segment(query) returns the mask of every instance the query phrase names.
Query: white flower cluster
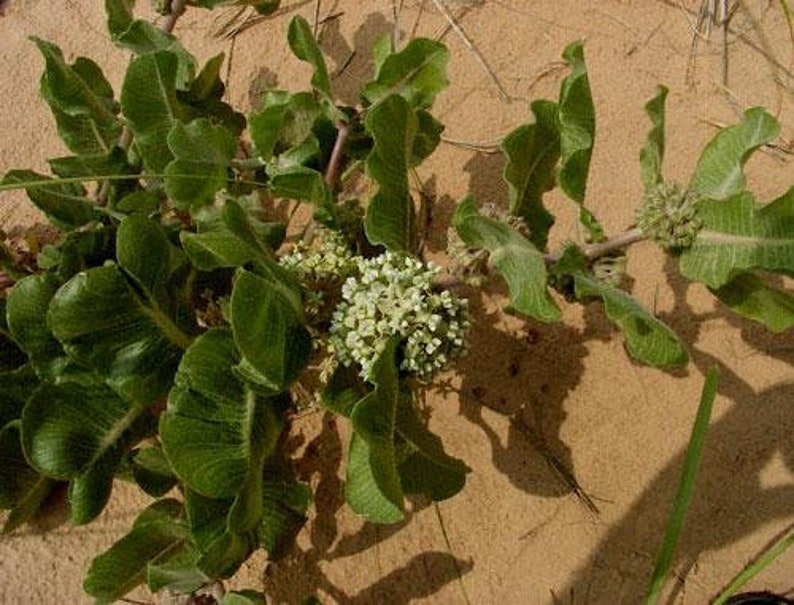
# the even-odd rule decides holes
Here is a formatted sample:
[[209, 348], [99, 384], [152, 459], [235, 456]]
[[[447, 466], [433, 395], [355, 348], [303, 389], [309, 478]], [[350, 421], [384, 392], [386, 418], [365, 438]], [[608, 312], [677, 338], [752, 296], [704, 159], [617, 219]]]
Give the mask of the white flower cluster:
[[297, 243], [291, 252], [278, 259], [282, 266], [293, 271], [301, 280], [323, 280], [331, 278], [339, 279], [350, 275], [357, 270], [355, 259], [343, 236], [336, 232], [323, 230], [320, 246], [310, 247], [301, 242]]
[[469, 325], [467, 301], [453, 297], [449, 291], [435, 292], [432, 286], [433, 277], [439, 272], [438, 268], [408, 257], [399, 256], [387, 252], [375, 258], [358, 260], [359, 274], [346, 280], [342, 288], [342, 300], [335, 309], [330, 330], [330, 347], [342, 364], [349, 365], [356, 361], [361, 367], [361, 377], [370, 379], [373, 366], [391, 338], [397, 335], [401, 338], [401, 369], [425, 379], [446, 366], [452, 358], [464, 351], [464, 337]]

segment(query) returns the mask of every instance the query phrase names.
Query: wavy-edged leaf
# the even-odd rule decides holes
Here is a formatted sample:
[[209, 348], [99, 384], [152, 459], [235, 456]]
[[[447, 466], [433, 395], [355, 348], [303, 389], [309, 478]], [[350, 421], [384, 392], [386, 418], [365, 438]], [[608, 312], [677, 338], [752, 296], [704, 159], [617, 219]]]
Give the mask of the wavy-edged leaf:
[[560, 156], [560, 135], [557, 117], [557, 105], [550, 101], [540, 100], [532, 103], [531, 109], [536, 119], [510, 132], [503, 141], [501, 147], [506, 159], [503, 171], [503, 177], [508, 187], [509, 214], [523, 218], [530, 231], [530, 240], [541, 250], [545, 249], [549, 231], [554, 222], [554, 218], [542, 204], [542, 195], [554, 187], [556, 166]]
[[99, 384], [85, 385], [74, 382], [66, 382], [59, 384], [44, 383], [29, 399], [23, 411], [22, 420], [23, 447], [27, 458], [36, 470], [49, 477], [71, 481], [69, 493], [73, 522], [79, 524], [89, 522], [102, 510], [109, 496], [114, 475], [124, 450], [133, 441], [140, 437], [141, 427], [147, 421], [144, 415], [149, 405], [133, 404], [124, 400], [106, 386]]
[[790, 274], [794, 271], [794, 187], [779, 198], [767, 204], [757, 205], [750, 194], [744, 193], [727, 200], [703, 200], [697, 204], [697, 213], [703, 224], [692, 246], [681, 253], [680, 268], [683, 275], [689, 279], [702, 282], [711, 288], [720, 288], [741, 272], [751, 269], [759, 269]]
[[117, 36], [127, 30], [134, 19], [133, 9], [135, 4], [135, 0], [105, 0], [105, 9], [107, 20], [108, 31], [112, 37]]
[[[288, 151], [305, 146], [319, 151], [319, 144], [314, 131], [318, 120], [322, 120], [323, 108], [311, 93], [301, 93], [291, 94], [285, 91], [266, 91], [259, 110], [252, 113], [249, 117], [251, 136], [259, 156], [268, 161]], [[303, 161], [314, 156], [308, 155]]]
[[420, 110], [416, 112], [418, 120], [418, 126], [411, 153], [410, 166], [414, 167], [418, 165], [434, 152], [441, 140], [441, 136], [445, 128], [443, 124], [434, 118], [431, 113], [425, 110]]
[[232, 106], [222, 100], [226, 91], [226, 87], [221, 79], [220, 74], [224, 59], [224, 53], [219, 53], [208, 60], [202, 68], [198, 75], [191, 81], [187, 90], [177, 90], [177, 97], [187, 119], [208, 118], [213, 124], [224, 127], [237, 138], [242, 133], [246, 126], [246, 120], [244, 115], [234, 110]]
[[95, 598], [97, 603], [112, 603], [120, 599], [146, 579], [147, 565], [163, 561], [174, 555], [189, 537], [189, 527], [185, 521], [181, 503], [169, 499], [156, 502], [145, 509], [137, 518], [130, 532], [118, 541], [107, 551], [94, 559], [83, 582], [83, 588], [90, 595]]
[[562, 82], [559, 99], [558, 114], [560, 137], [561, 163], [559, 174], [559, 183], [562, 190], [573, 200], [580, 204], [584, 203], [588, 176], [595, 135], [595, 112], [585, 64], [582, 42], [578, 41], [569, 45], [563, 53], [563, 57], [571, 68], [571, 72]]
[[396, 342], [392, 340], [386, 347], [375, 365], [373, 372], [374, 390], [358, 402], [349, 417], [355, 431], [350, 443], [345, 492], [347, 501], [351, 508], [370, 522], [381, 523], [394, 523], [403, 520], [403, 493], [397, 463], [395, 436], [399, 392], [398, 375], [395, 357]]
[[9, 510], [9, 515], [1, 531], [6, 534], [33, 518], [47, 498], [57, 486], [57, 482], [41, 475], [30, 466], [25, 458], [21, 442], [20, 423], [17, 421], [0, 427], [0, 509]]
[[794, 326], [794, 296], [784, 291], [767, 284], [758, 276], [751, 273], [740, 273], [725, 285], [712, 291], [719, 300], [738, 314], [761, 323], [769, 330], [775, 332], [781, 332]]
[[198, 563], [201, 555], [197, 548], [190, 543], [186, 543], [183, 548], [179, 548], [176, 554], [161, 562], [157, 561], [148, 562], [146, 573], [146, 583], [149, 589], [154, 593], [167, 589], [173, 593], [182, 594], [192, 593], [213, 580], [198, 568]]
[[458, 493], [464, 487], [466, 475], [470, 470], [462, 461], [449, 455], [445, 452], [440, 438], [429, 431], [419, 417], [409, 394], [403, 393], [398, 402], [396, 421], [396, 430], [399, 435], [409, 446], [410, 452], [398, 467], [404, 493], [419, 493], [428, 495], [435, 501], [446, 499]]
[[286, 555], [292, 545], [297, 534], [307, 519], [306, 515], [312, 496], [311, 487], [296, 480], [288, 466], [287, 461], [281, 460], [278, 451], [267, 463], [264, 470], [265, 478], [263, 484], [263, 513], [258, 532], [259, 539], [270, 560], [277, 560]]
[[86, 196], [85, 191], [81, 185], [73, 183], [60, 183], [50, 177], [28, 170], [12, 170], [6, 174], [2, 180], [2, 184], [23, 184], [33, 181], [52, 181], [52, 183], [44, 186], [39, 185], [26, 188], [26, 193], [33, 204], [42, 211], [55, 226], [65, 230], [71, 230], [84, 225], [100, 217], [92, 202]]
[[150, 402], [166, 393], [182, 353], [190, 341], [190, 337], [154, 299], [142, 296], [134, 290], [118, 266], [110, 264], [80, 273], [59, 289], [51, 303], [48, 318], [56, 337], [70, 356], [97, 372], [119, 393], [129, 400]]
[[402, 96], [414, 109], [427, 109], [433, 102], [437, 94], [447, 86], [446, 69], [449, 58], [449, 51], [442, 43], [433, 40], [422, 38], [415, 38], [408, 43], [403, 50], [389, 55], [381, 60], [375, 78], [364, 87], [362, 95], [369, 104], [375, 104], [383, 101], [393, 95]]
[[458, 205], [453, 220], [453, 224], [459, 235], [469, 247], [482, 248], [489, 252], [489, 262], [507, 283], [510, 295], [510, 308], [544, 322], [558, 321], [561, 315], [558, 307], [547, 290], [547, 271], [543, 256], [531, 242], [504, 223], [481, 215], [473, 197], [469, 196]]
[[263, 270], [267, 268], [274, 270], [268, 277], [243, 270], [237, 271], [230, 303], [231, 323], [235, 341], [250, 369], [261, 378], [261, 383], [275, 392], [281, 391], [294, 381], [308, 362], [311, 350], [311, 338], [303, 323], [302, 308], [299, 295], [290, 283], [283, 280], [280, 266], [260, 266]]
[[[259, 499], [258, 503], [245, 502], [237, 515], [261, 517], [262, 469], [266, 458], [272, 451], [283, 427], [272, 412], [278, 404], [272, 397], [264, 397], [238, 379], [233, 369], [241, 360], [230, 330], [217, 328], [210, 330], [195, 340], [185, 354], [175, 378], [175, 385], [169, 396], [168, 407], [161, 417], [160, 432], [164, 450], [175, 472], [190, 489], [208, 498], [233, 498], [243, 490], [246, 496]], [[253, 525], [248, 518], [242, 525]]]
[[330, 80], [325, 60], [308, 22], [302, 16], [295, 16], [290, 22], [288, 30], [288, 41], [290, 48], [297, 58], [312, 65], [314, 70], [311, 81], [313, 88], [317, 91], [330, 98], [331, 94]]
[[168, 136], [175, 122], [182, 117], [176, 94], [178, 59], [176, 55], [169, 51], [160, 51], [142, 55], [133, 59], [127, 69], [121, 93], [121, 105], [129, 128], [134, 136], [135, 145], [139, 152], [147, 169], [156, 173], [162, 173], [174, 157], [168, 145]]
[[237, 148], [236, 141], [232, 133], [222, 126], [215, 126], [206, 118], [200, 118], [185, 125], [180, 122], [174, 122], [167, 139], [169, 148], [175, 159], [168, 164], [165, 170], [165, 191], [177, 207], [194, 209], [212, 203], [217, 192], [224, 188], [228, 180], [227, 172], [231, 159], [235, 156]]
[[4, 371], [0, 373], [0, 429], [9, 423], [20, 418], [26, 401], [39, 385], [40, 381], [31, 364], [29, 363], [12, 371]]
[[15, 341], [28, 355], [34, 368], [39, 375], [52, 378], [58, 376], [69, 363], [60, 344], [53, 335], [47, 322], [47, 314], [50, 303], [61, 283], [51, 274], [43, 274], [29, 276], [17, 282], [7, 296], [6, 312], [9, 331]]
[[199, 552], [199, 556], [196, 565], [200, 571], [212, 578], [220, 578], [231, 577], [258, 545], [258, 536], [256, 530], [240, 533], [231, 532], [226, 521], [234, 502], [229, 499], [220, 500], [205, 497], [188, 488], [185, 493], [185, 505], [191, 529], [191, 537]]
[[668, 93], [668, 87], [658, 85], [655, 94], [645, 105], [645, 110], [651, 122], [651, 128], [648, 133], [644, 144], [640, 152], [641, 177], [645, 189], [649, 190], [663, 181], [661, 169], [665, 150], [665, 104]]
[[607, 316], [622, 332], [626, 348], [630, 355], [639, 361], [657, 367], [667, 367], [685, 364], [688, 359], [686, 350], [672, 329], [656, 317], [631, 296], [623, 291], [584, 273], [574, 275], [577, 296], [581, 298], [594, 296], [602, 299]]
[[746, 110], [742, 121], [736, 125], [724, 128], [718, 132], [703, 150], [690, 183], [690, 189], [709, 199], [725, 200], [745, 191], [746, 182], [743, 170], [744, 165], [755, 150], [777, 137], [780, 131], [779, 122], [762, 108], [757, 107]]
[[410, 253], [414, 247], [414, 233], [415, 213], [409, 189], [408, 174], [414, 142], [418, 127], [418, 118], [405, 99], [393, 94], [371, 109], [367, 116], [366, 127], [374, 139], [374, 147], [366, 161], [366, 169], [371, 178], [378, 184], [378, 190], [368, 205], [365, 220], [365, 228], [368, 239], [375, 245], [381, 244], [395, 252]]
[[60, 49], [55, 45], [33, 36], [32, 40], [45, 58], [46, 66], [41, 79], [41, 94], [52, 110], [60, 136], [68, 148], [75, 154], [95, 154], [108, 152], [115, 143], [121, 131], [121, 123], [117, 116], [118, 107], [113, 98], [113, 91], [98, 65], [91, 60], [80, 57], [71, 66], [66, 62]]
[[137, 484], [146, 493], [154, 497], [162, 497], [176, 485], [177, 478], [161, 446], [157, 445], [146, 445], [131, 451], [127, 456], [127, 463]]

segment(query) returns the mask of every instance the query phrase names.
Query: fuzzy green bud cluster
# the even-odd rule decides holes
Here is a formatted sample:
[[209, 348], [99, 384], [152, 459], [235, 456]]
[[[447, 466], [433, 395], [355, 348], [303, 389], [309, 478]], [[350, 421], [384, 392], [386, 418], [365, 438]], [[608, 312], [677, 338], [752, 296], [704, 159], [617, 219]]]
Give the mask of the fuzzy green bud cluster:
[[646, 192], [637, 214], [637, 225], [647, 237], [654, 240], [665, 249], [684, 249], [691, 246], [702, 226], [702, 222], [697, 215], [696, 205], [699, 199], [697, 194], [673, 182], [662, 182]]
[[342, 299], [334, 311], [330, 331], [329, 346], [343, 365], [359, 364], [363, 379], [370, 379], [374, 365], [391, 339], [396, 336], [400, 338], [402, 355], [400, 369], [423, 379], [428, 379], [464, 350], [464, 337], [469, 327], [467, 301], [453, 296], [449, 291], [436, 291], [433, 286], [433, 279], [441, 269], [410, 258], [387, 252], [376, 258], [358, 260], [358, 275], [348, 278], [342, 286]]

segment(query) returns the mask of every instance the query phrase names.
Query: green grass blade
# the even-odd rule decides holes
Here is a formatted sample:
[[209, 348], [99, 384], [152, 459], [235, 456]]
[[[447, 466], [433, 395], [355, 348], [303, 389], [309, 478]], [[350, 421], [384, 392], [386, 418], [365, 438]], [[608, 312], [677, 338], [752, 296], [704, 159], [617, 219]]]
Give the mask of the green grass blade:
[[668, 573], [683, 525], [692, 494], [705, 439], [709, 424], [713, 403], [716, 396], [719, 373], [716, 368], [712, 368], [707, 375], [695, 421], [688, 446], [678, 489], [667, 525], [661, 548], [652, 576], [645, 602], [648, 605], [656, 603]]
[[[174, 178], [200, 180], [207, 181], [216, 177], [209, 175], [186, 174], [178, 173], [173, 174], [157, 173], [145, 173], [143, 174], [119, 175], [94, 175], [74, 177], [68, 177], [45, 179], [37, 181], [33, 180], [17, 183], [3, 183], [0, 177], [0, 192], [35, 188], [40, 187], [50, 187], [54, 185], [100, 181], [117, 181]], [[236, 184], [264, 187], [267, 183], [246, 179], [228, 179]]]
[[758, 557], [743, 569], [740, 573], [736, 575], [712, 602], [712, 605], [722, 605], [744, 585], [764, 569], [786, 550], [794, 544], [794, 528], [786, 533], [783, 537], [776, 541]]

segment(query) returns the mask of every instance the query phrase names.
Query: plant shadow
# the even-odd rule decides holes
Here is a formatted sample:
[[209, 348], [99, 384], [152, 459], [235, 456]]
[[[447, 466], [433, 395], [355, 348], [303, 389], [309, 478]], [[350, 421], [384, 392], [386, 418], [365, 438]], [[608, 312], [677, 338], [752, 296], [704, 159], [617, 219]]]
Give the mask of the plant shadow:
[[[321, 432], [308, 444], [302, 457], [296, 464], [299, 475], [306, 480], [315, 474], [318, 478], [314, 498], [316, 515], [309, 525], [309, 548], [297, 546], [284, 558], [267, 566], [263, 579], [264, 591], [274, 603], [301, 603], [307, 596], [323, 594], [337, 603], [364, 605], [377, 602], [386, 602], [401, 605], [435, 594], [448, 583], [459, 580], [460, 575], [471, 570], [471, 562], [461, 560], [446, 552], [426, 551], [414, 555], [407, 563], [379, 578], [374, 583], [355, 594], [349, 594], [329, 578], [324, 571], [327, 563], [360, 554], [387, 540], [405, 528], [416, 513], [429, 505], [427, 501], [414, 501], [403, 522], [386, 526], [367, 523], [358, 531], [340, 536], [336, 515], [345, 503], [343, 486], [339, 476], [344, 449], [335, 418], [329, 414], [324, 415]], [[295, 594], [298, 586], [307, 594]]]
[[[730, 401], [729, 409], [710, 425], [692, 499], [674, 561], [675, 580], [671, 581], [670, 603], [685, 589], [688, 575], [702, 552], [722, 548], [763, 529], [766, 524], [791, 517], [794, 498], [794, 482], [765, 486], [762, 473], [769, 463], [779, 458], [790, 472], [794, 472], [794, 442], [790, 439], [794, 426], [794, 381], [780, 383], [757, 392], [738, 374], [728, 368], [714, 355], [692, 347], [692, 361], [702, 376], [714, 365], [720, 369], [719, 395]], [[557, 594], [568, 603], [641, 603], [648, 587], [672, 503], [675, 496], [686, 452], [684, 448], [674, 456], [641, 495], [628, 513], [601, 541], [587, 565], [577, 571], [571, 584]], [[758, 352], [790, 363], [794, 361], [794, 341], [792, 333], [772, 334], [757, 324], [742, 320], [723, 308], [711, 313], [696, 315], [686, 301], [687, 282], [679, 275], [672, 258], [667, 260], [666, 274], [675, 296], [674, 309], [663, 318], [673, 326], [685, 342], [695, 342], [704, 319], [720, 317], [740, 331], [742, 340]]]

